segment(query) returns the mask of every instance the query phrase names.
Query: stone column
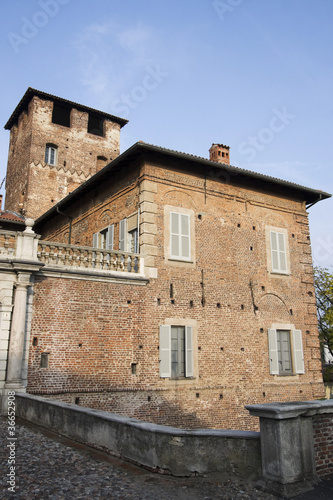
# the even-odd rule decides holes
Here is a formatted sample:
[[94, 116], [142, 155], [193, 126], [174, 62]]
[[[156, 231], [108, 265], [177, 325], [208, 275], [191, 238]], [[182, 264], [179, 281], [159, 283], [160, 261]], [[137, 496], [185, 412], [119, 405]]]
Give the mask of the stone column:
[[26, 273], [19, 273], [18, 280], [15, 291], [13, 311], [9, 345], [7, 374], [5, 388], [8, 389], [24, 389], [22, 382], [21, 375], [23, 363], [23, 359], [25, 335], [25, 329], [27, 305], [27, 297], [28, 287], [31, 285], [30, 280], [30, 274]]
[[263, 478], [260, 484], [264, 489], [288, 498], [312, 489], [312, 483], [317, 480], [314, 447], [312, 416], [316, 413], [319, 403], [313, 402], [270, 403], [246, 406], [251, 415], [260, 417], [260, 432], [262, 463], [262, 474]]

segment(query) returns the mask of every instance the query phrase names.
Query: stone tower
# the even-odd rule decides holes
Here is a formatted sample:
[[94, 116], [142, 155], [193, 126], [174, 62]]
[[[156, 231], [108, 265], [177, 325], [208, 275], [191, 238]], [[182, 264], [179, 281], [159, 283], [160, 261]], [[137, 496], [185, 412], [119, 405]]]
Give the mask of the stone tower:
[[30, 88], [26, 92], [6, 124], [4, 128], [10, 130], [10, 140], [7, 171], [5, 209], [23, 214], [24, 216], [36, 219], [120, 154], [120, 129], [126, 124], [127, 120]]
[[219, 163], [230, 164], [230, 158], [229, 151], [230, 147], [222, 144], [219, 144], [213, 143], [210, 149], [209, 148], [210, 160], [214, 161]]

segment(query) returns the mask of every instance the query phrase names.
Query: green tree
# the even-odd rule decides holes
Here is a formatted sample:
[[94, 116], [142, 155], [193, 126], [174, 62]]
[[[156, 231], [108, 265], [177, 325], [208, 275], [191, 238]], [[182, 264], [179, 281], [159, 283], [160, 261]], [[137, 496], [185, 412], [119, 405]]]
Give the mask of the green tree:
[[322, 346], [326, 347], [329, 353], [333, 356], [333, 274], [328, 269], [317, 267], [315, 270], [315, 277], [314, 281], [318, 314], [319, 335]]

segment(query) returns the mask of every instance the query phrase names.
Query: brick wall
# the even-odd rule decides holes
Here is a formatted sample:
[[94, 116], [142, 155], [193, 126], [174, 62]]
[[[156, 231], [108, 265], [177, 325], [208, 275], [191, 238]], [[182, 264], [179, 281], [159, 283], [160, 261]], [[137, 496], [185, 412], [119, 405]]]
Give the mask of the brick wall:
[[[183, 427], [215, 427], [245, 429], [258, 429], [257, 421], [248, 415], [244, 405], [276, 401], [312, 400], [324, 396], [321, 368], [307, 215], [304, 200], [243, 183], [242, 179], [216, 177], [212, 171], [205, 174], [196, 167], [187, 170], [173, 162], [167, 165], [152, 160], [134, 164], [119, 173], [109, 173], [108, 180], [84, 195], [66, 211], [73, 217], [73, 232], [75, 244], [91, 245], [93, 233], [110, 224], [115, 224], [115, 250], [118, 246], [119, 221], [140, 208], [140, 251], [145, 258], [146, 271], [151, 278], [146, 287], [109, 283], [88, 283], [82, 280], [40, 279], [36, 282], [32, 334], [39, 337], [39, 350], [31, 346], [28, 390], [75, 402], [75, 397], [80, 397], [80, 403], [155, 422]], [[159, 326], [191, 324], [194, 334], [194, 358], [195, 372], [193, 378], [174, 380], [159, 377]], [[268, 330], [274, 325], [302, 330], [305, 373], [286, 376], [271, 375], [269, 367]], [[187, 210], [191, 215], [193, 260], [189, 262], [171, 261], [168, 256], [168, 210]], [[286, 231], [289, 248], [289, 275], [277, 275], [270, 272], [267, 233], [268, 227], [276, 227]], [[65, 242], [68, 229], [62, 218], [56, 216], [38, 229], [44, 238]], [[50, 351], [50, 368], [43, 371], [39, 366], [39, 357], [42, 350]], [[132, 374], [131, 364], [136, 364], [136, 374]]]
[[322, 476], [333, 473], [333, 417], [332, 413], [324, 413], [313, 416], [314, 441], [316, 466], [317, 475]]

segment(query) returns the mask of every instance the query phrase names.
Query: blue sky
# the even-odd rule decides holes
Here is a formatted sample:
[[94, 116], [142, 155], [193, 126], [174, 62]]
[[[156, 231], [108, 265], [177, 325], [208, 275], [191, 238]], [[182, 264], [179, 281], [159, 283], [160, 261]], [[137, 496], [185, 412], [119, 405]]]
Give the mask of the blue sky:
[[[0, 115], [3, 126], [28, 86], [129, 119], [129, 124], [122, 129], [121, 152], [139, 140], [205, 157], [213, 141], [230, 145], [231, 164], [237, 166], [333, 193], [333, 143], [332, 139], [333, 123], [333, 2], [329, 0], [121, 0], [14, 0], [0, 3], [0, 88], [1, 92]], [[320, 202], [309, 210], [314, 264], [325, 267], [333, 265], [333, 199]], [[0, 128], [0, 178], [5, 176], [8, 148], [9, 132]]]

